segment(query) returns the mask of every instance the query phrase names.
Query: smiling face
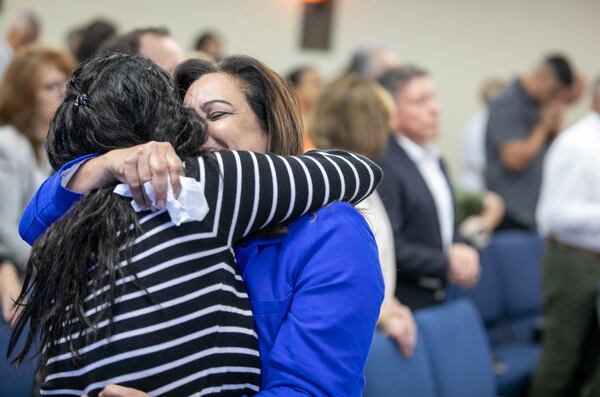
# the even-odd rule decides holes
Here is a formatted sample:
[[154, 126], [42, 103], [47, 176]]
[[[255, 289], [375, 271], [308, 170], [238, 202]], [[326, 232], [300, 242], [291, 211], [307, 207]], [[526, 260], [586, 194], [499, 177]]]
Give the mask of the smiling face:
[[268, 138], [266, 132], [261, 128], [260, 124], [247, 99], [239, 82], [226, 74], [220, 73], [210, 73], [201, 77], [192, 84], [188, 90], [184, 99], [184, 105], [192, 108], [207, 121], [207, 140], [203, 148], [210, 149], [219, 149], [242, 150], [266, 153], [268, 149]]

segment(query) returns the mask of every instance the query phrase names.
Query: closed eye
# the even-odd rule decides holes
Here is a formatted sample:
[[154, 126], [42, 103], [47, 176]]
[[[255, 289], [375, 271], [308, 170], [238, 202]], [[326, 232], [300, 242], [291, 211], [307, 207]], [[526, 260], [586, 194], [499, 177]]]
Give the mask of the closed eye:
[[229, 113], [221, 111], [213, 111], [215, 112], [211, 112], [207, 115], [207, 119], [210, 121], [214, 121], [219, 119], [229, 114]]

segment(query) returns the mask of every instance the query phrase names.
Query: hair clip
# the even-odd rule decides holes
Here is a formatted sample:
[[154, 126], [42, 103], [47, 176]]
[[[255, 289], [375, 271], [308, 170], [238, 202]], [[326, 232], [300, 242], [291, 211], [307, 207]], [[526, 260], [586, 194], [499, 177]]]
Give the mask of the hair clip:
[[74, 102], [75, 106], [89, 107], [89, 100], [86, 94], [82, 94], [84, 95], [79, 95], [76, 97]]

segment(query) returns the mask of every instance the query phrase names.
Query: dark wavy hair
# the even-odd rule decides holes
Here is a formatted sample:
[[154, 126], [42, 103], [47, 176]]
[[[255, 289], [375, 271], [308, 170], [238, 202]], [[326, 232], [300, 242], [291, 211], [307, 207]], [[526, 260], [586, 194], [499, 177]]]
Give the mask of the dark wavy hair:
[[[138, 219], [128, 200], [113, 194], [114, 184], [90, 192], [47, 231], [34, 245], [29, 261], [23, 289], [16, 303], [24, 307], [10, 340], [8, 356], [12, 354], [20, 335], [26, 333], [25, 345], [12, 362], [22, 364], [39, 339], [41, 344], [40, 375], [44, 372], [45, 364], [52, 355], [55, 342], [65, 335], [78, 335], [68, 339], [69, 350], [77, 357], [78, 350], [97, 338], [94, 332], [83, 332], [101, 322], [112, 318], [112, 304], [118, 292], [114, 281], [134, 271], [121, 269], [118, 265], [121, 261], [131, 259], [131, 249], [119, 249], [129, 247], [140, 231]], [[95, 58], [77, 67], [68, 84], [63, 102], [53, 118], [48, 135], [47, 151], [50, 162], [55, 169], [80, 156], [92, 153], [102, 154], [114, 149], [129, 147], [154, 140], [170, 142], [181, 158], [199, 155], [206, 136], [206, 125], [192, 109], [185, 109], [174, 93], [174, 88], [168, 75], [152, 62], [137, 56], [122, 54], [114, 54]], [[90, 317], [86, 316], [86, 308], [101, 307], [100, 312]], [[88, 302], [86, 296], [97, 291], [102, 291]], [[100, 290], [108, 284], [108, 290]]]

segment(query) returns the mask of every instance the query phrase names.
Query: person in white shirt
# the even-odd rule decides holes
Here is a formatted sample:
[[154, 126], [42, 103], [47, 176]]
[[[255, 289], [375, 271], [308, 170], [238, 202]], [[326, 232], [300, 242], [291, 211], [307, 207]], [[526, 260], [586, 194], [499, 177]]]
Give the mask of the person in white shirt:
[[36, 16], [30, 12], [17, 15], [11, 22], [8, 30], [5, 41], [0, 42], [0, 78], [2, 77], [6, 68], [12, 59], [15, 53], [24, 47], [37, 41], [40, 34], [40, 24]]
[[480, 92], [481, 98], [483, 105], [468, 121], [464, 129], [462, 145], [463, 162], [462, 167], [461, 188], [474, 193], [483, 193], [485, 190], [485, 182], [484, 178], [486, 162], [485, 151], [485, 134], [488, 116], [488, 106], [492, 100], [504, 86], [504, 82], [498, 78], [492, 78], [485, 81], [482, 85]]
[[577, 123], [562, 133], [554, 142], [547, 155], [544, 166], [541, 193], [537, 211], [538, 228], [548, 239], [543, 266], [543, 280], [545, 324], [540, 362], [534, 379], [532, 397], [573, 396], [600, 396], [600, 335], [596, 302], [598, 298], [600, 281], [600, 78], [594, 88], [593, 110]]
[[[463, 237], [479, 248], [483, 249], [489, 244], [491, 235], [504, 216], [504, 204], [502, 198], [495, 193], [487, 190], [485, 186], [486, 157], [485, 150], [485, 134], [489, 114], [488, 109], [491, 102], [504, 86], [504, 82], [499, 78], [489, 78], [482, 83], [480, 91], [480, 98], [483, 106], [469, 119], [464, 129], [462, 139], [462, 173], [457, 194], [457, 204], [461, 217], [460, 231]], [[476, 212], [471, 212], [477, 207], [481, 208]]]

